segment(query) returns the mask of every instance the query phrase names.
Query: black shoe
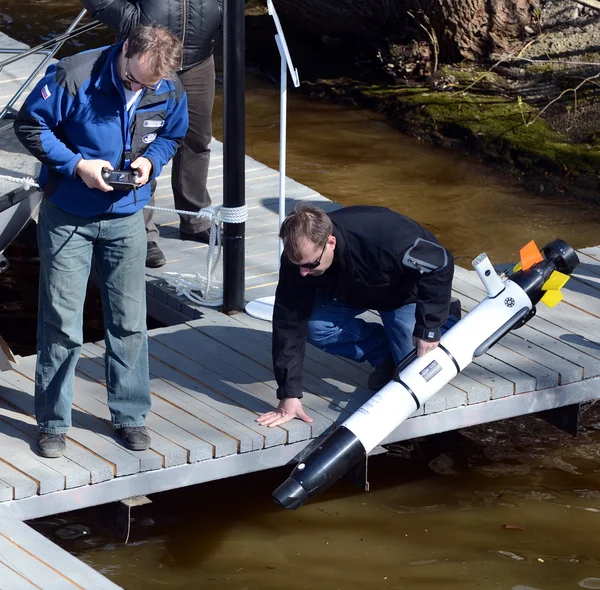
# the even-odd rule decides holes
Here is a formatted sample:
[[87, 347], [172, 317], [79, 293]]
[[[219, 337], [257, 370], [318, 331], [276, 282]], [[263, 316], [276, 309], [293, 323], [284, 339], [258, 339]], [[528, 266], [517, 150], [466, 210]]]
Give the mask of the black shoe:
[[368, 384], [369, 389], [377, 391], [383, 388], [393, 377], [395, 365], [392, 355], [390, 354], [386, 359], [383, 364], [375, 368], [373, 372], [369, 375]]
[[151, 241], [147, 243], [147, 254], [145, 266], [149, 268], [158, 268], [162, 266], [166, 263], [166, 259], [164, 254], [158, 246], [156, 242]]
[[199, 232], [193, 233], [189, 233], [180, 231], [180, 239], [183, 241], [194, 241], [206, 244], [209, 244], [210, 238], [210, 229], [206, 229]]
[[140, 427], [126, 427], [117, 429], [118, 435], [125, 447], [131, 450], [137, 451], [146, 450], [150, 447], [151, 442], [151, 438], [147, 431], [146, 427], [142, 426]]
[[38, 440], [38, 451], [41, 456], [47, 458], [57, 458], [62, 456], [66, 449], [66, 434], [58, 434], [40, 433]]
[[461, 303], [458, 298], [452, 298], [451, 301], [449, 311], [449, 315], [459, 320], [460, 320], [462, 316]]

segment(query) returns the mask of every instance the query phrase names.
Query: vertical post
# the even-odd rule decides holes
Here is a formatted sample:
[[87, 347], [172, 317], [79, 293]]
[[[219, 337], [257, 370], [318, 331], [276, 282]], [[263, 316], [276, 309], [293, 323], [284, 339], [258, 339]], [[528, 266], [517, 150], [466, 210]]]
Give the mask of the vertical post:
[[[245, 205], [245, 0], [224, 0], [224, 89], [223, 93], [224, 165], [223, 205], [227, 208], [240, 207]], [[223, 266], [224, 270], [223, 287], [223, 313], [229, 313], [244, 310], [245, 256], [245, 223], [228, 224], [224, 223], [224, 235]]]
[[[279, 182], [279, 226], [280, 228], [285, 218], [285, 184], [286, 174], [287, 122], [287, 64], [279, 35], [276, 35], [275, 38], [281, 54], [280, 93], [280, 159]], [[283, 242], [279, 238], [279, 259], [283, 253]]]

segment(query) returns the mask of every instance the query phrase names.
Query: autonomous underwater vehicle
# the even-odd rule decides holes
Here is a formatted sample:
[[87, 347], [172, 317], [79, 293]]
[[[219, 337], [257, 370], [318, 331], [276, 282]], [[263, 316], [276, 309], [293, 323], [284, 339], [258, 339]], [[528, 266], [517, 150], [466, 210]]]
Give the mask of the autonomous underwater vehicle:
[[486, 255], [482, 254], [473, 260], [473, 265], [488, 295], [468, 314], [443, 334], [438, 347], [419, 358], [413, 350], [395, 369], [394, 378], [362, 406], [295, 467], [289, 478], [274, 491], [273, 500], [285, 509], [297, 509], [309, 499], [326, 490], [369, 453], [393, 431], [475, 359], [483, 354], [506, 334], [528, 322], [536, 313], [536, 304], [541, 302], [553, 308], [562, 298], [561, 289], [580, 262], [574, 249], [565, 242], [558, 239], [549, 243], [540, 251], [533, 241], [521, 248], [521, 259], [509, 277], [505, 279], [498, 275]]

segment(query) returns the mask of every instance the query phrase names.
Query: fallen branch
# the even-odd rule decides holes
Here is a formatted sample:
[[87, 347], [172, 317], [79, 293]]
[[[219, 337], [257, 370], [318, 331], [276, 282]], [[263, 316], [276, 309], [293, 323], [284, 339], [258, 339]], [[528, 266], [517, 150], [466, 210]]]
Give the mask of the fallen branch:
[[593, 9], [600, 10], [600, 1], [594, 0], [572, 0], [579, 4]]
[[509, 60], [519, 60], [523, 58], [518, 57], [529, 48], [529, 47], [543, 38], [543, 35], [530, 41], [517, 52], [517, 57], [512, 57], [512, 53], [504, 56], [490, 67], [488, 71], [481, 75], [474, 81], [462, 90], [463, 95], [469, 90], [485, 78], [497, 67], [503, 63]]
[[529, 126], [539, 119], [544, 112], [553, 104], [559, 100], [565, 95], [570, 92], [573, 92], [575, 95], [575, 100], [577, 100], [577, 91], [585, 84], [595, 79], [600, 78], [600, 72], [596, 74], [585, 79], [579, 84], [574, 88], [570, 88], [565, 90], [547, 104], [544, 108], [539, 111], [533, 119], [524, 125]]

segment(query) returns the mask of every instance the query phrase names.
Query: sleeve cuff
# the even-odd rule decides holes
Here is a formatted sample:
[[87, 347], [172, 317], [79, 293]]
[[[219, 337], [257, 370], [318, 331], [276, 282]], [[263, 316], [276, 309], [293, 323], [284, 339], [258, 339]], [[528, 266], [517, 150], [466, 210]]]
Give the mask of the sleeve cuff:
[[416, 326], [412, 334], [417, 338], [429, 342], [436, 342], [440, 340], [441, 336], [441, 332], [440, 328], [435, 328], [435, 329]]
[[277, 387], [277, 399], [280, 400], [288, 398], [294, 398], [301, 399], [303, 398], [303, 394], [301, 390], [297, 391], [290, 390], [284, 387]]

